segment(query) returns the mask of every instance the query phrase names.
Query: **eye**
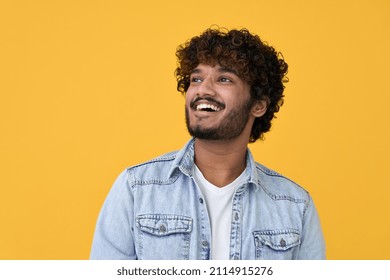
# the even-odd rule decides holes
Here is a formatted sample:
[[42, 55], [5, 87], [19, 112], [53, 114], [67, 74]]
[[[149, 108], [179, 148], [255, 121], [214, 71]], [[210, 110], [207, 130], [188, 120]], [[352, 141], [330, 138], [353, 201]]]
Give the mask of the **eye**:
[[225, 83], [232, 82], [232, 80], [230, 78], [226, 77], [221, 77], [219, 80], [220, 82]]
[[195, 83], [199, 83], [203, 80], [201, 78], [197, 77], [191, 77], [190, 80], [191, 82]]

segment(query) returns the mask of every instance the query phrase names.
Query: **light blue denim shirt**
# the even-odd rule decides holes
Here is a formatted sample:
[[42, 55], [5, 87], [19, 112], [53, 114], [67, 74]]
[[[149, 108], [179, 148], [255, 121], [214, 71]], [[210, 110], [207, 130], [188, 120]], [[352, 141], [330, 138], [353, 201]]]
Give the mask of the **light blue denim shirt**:
[[[193, 178], [192, 169], [194, 162], [194, 139], [191, 139], [182, 150], [168, 154], [139, 165], [127, 169], [119, 175], [107, 197], [98, 218], [90, 258], [95, 259], [196, 259], [205, 260], [210, 259], [210, 248], [211, 236], [210, 221], [204, 199]], [[230, 238], [230, 259], [238, 260], [243, 259], [251, 260], [258, 259], [325, 259], [325, 244], [318, 216], [310, 195], [302, 188], [290, 180], [271, 170], [255, 162], [248, 149], [244, 183], [237, 188], [232, 201], [232, 216]]]

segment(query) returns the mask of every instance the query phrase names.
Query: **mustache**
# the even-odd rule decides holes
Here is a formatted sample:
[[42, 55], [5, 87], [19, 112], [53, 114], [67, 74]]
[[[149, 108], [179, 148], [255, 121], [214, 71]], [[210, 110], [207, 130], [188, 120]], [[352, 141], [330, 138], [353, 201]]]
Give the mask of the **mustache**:
[[195, 104], [200, 101], [205, 100], [212, 104], [216, 105], [221, 108], [223, 109], [225, 108], [225, 104], [223, 103], [218, 101], [211, 97], [206, 97], [200, 98], [202, 97], [198, 97], [191, 101], [190, 106], [191, 108], [195, 108]]

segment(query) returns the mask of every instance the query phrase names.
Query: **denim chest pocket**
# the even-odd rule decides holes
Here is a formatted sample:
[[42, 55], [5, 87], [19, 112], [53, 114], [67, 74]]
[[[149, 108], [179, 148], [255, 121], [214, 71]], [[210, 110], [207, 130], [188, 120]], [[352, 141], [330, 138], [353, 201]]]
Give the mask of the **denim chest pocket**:
[[280, 229], [276, 230], [262, 230], [253, 232], [255, 247], [255, 255], [256, 259], [283, 260], [290, 260], [295, 258], [300, 242], [300, 232], [295, 229]]
[[136, 246], [137, 254], [139, 259], [189, 259], [190, 238], [190, 234], [192, 230], [192, 218], [183, 215], [167, 214], [145, 214], [136, 216], [136, 221], [138, 242]]

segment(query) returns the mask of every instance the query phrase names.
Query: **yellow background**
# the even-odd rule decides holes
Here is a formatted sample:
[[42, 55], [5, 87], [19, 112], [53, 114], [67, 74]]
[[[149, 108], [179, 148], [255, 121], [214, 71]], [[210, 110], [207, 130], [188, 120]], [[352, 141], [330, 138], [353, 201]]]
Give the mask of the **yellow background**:
[[96, 219], [101, 206], [116, 176], [126, 167], [181, 147], [189, 138], [184, 125], [184, 99], [176, 90], [174, 71], [176, 66], [175, 49], [180, 44], [213, 24], [231, 28], [246, 27], [282, 52], [290, 66], [285, 103], [264, 142], [251, 145], [255, 158], [260, 162], [286, 175], [306, 188], [313, 196], [320, 214], [327, 243], [328, 259], [390, 259], [390, 233], [389, 132], [390, 2], [386, 0], [278, 1], [245, 0], [205, 1], [102, 1], [92, 0], [36, 1], [0, 0], [0, 13], [0, 259], [88, 259]]

